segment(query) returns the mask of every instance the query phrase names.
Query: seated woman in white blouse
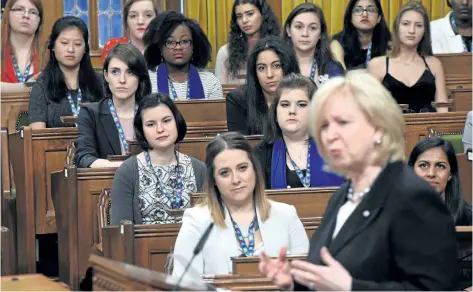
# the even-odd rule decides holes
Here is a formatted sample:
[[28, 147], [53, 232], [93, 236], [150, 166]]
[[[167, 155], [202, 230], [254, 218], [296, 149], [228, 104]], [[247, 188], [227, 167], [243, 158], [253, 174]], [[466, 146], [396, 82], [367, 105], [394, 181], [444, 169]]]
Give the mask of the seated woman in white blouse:
[[173, 11], [166, 11], [154, 19], [148, 26], [148, 28], [143, 38], [146, 46], [145, 54], [144, 54], [149, 70], [153, 93], [162, 93], [169, 96], [174, 100], [213, 98], [223, 98], [222, 86], [216, 76], [212, 73], [204, 70], [211, 59], [212, 49], [207, 37], [199, 24], [195, 21], [186, 17], [180, 13]]
[[174, 253], [174, 265], [173, 276], [181, 277], [187, 264], [192, 257], [194, 248], [211, 222], [216, 223], [201, 253], [196, 256], [184, 279], [196, 281], [204, 274], [227, 274], [232, 273], [232, 266], [231, 257], [244, 256], [257, 256], [264, 247], [265, 253], [271, 256], [277, 256], [281, 247], [287, 247], [287, 251], [292, 255], [298, 255], [307, 253], [309, 245], [307, 235], [294, 207], [289, 205], [268, 200], [265, 194], [262, 172], [258, 163], [252, 154], [250, 145], [240, 133], [230, 132], [218, 136], [207, 146], [206, 155], [207, 177], [207, 188], [204, 202], [195, 207], [186, 209], [183, 218], [183, 223], [176, 241]]

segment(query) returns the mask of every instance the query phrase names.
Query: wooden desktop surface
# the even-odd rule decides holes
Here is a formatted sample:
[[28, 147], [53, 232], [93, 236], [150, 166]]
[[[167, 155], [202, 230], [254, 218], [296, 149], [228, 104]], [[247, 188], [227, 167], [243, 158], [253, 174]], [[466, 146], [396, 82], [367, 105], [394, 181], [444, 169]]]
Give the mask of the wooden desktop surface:
[[58, 283], [41, 274], [30, 274], [26, 275], [21, 275], [7, 276], [1, 277], [1, 290], [4, 291], [70, 291], [70, 290]]

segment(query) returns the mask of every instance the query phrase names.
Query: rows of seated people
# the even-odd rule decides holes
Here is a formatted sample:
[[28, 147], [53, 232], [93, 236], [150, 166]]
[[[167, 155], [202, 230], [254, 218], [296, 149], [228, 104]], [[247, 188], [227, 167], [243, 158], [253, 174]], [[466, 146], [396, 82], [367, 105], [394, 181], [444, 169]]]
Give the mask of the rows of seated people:
[[[307, 3], [297, 6], [290, 14], [281, 30], [270, 6], [263, 0], [236, 0], [233, 6], [229, 42], [218, 51], [215, 74], [205, 70], [210, 60], [212, 47], [199, 24], [179, 13], [169, 11], [158, 13], [156, 3], [150, 0], [126, 1], [123, 13], [127, 37], [109, 41], [104, 49], [102, 77], [95, 74], [90, 60], [88, 31], [85, 22], [73, 16], [62, 17], [54, 24], [47, 47], [49, 56], [46, 66], [41, 72], [38, 62], [38, 36], [42, 23], [43, 8], [39, 0], [8, 0], [2, 25], [9, 25], [7, 44], [2, 51], [2, 91], [25, 90], [25, 82], [35, 80], [31, 93], [28, 114], [30, 126], [34, 129], [69, 126], [77, 126], [76, 165], [82, 168], [118, 167], [112, 186], [111, 223], [116, 225], [122, 220], [130, 220], [137, 224], [161, 224], [182, 222], [168, 215], [167, 209], [186, 209], [175, 249], [177, 259], [174, 272], [178, 276], [183, 273], [184, 265], [192, 256], [192, 249], [210, 221], [219, 229], [193, 266], [196, 275], [231, 272], [229, 256], [278, 255], [282, 246], [286, 246], [291, 254], [306, 254], [309, 250], [309, 241], [293, 206], [266, 200], [263, 189], [339, 186], [349, 194], [338, 215], [333, 238], [344, 232], [356, 207], [370, 191], [381, 192], [385, 183], [405, 179], [396, 186], [402, 199], [409, 200], [409, 184], [433, 196], [420, 202], [408, 201], [397, 224], [412, 227], [409, 232], [433, 236], [429, 220], [439, 225], [436, 235], [446, 239], [425, 250], [427, 258], [438, 257], [445, 263], [452, 262], [450, 225], [471, 225], [471, 207], [462, 200], [455, 153], [451, 144], [440, 138], [431, 138], [418, 142], [404, 167], [403, 119], [397, 104], [408, 104], [412, 112], [434, 111], [430, 102], [448, 100], [442, 65], [432, 53], [471, 51], [471, 28], [467, 31], [465, 23], [471, 26], [471, 1], [465, 17], [464, 1], [449, 1], [454, 12], [430, 25], [426, 10], [420, 2], [409, 2], [402, 7], [395, 19], [392, 37], [387, 27], [379, 0], [351, 0], [346, 8], [343, 30], [330, 40], [323, 12], [317, 5]], [[175, 150], [175, 145], [186, 137], [187, 125], [173, 100], [223, 98], [222, 84], [242, 83], [226, 97], [228, 130], [234, 132], [218, 136], [208, 145], [205, 163]], [[353, 288], [381, 290], [385, 288], [454, 288], [446, 281], [439, 286], [423, 283], [419, 286], [371, 286], [367, 283], [355, 282]], [[398, 241], [402, 234], [393, 234], [391, 238], [376, 236], [377, 240], [408, 250], [408, 254], [399, 256], [416, 258], [415, 250]], [[129, 140], [136, 140], [143, 151], [122, 162], [107, 160], [109, 155], [123, 155], [130, 152]], [[206, 190], [203, 204], [188, 209], [191, 193]], [[263, 134], [263, 141], [252, 149], [242, 135]], [[408, 262], [398, 268], [407, 280], [413, 272]], [[77, 125], [62, 123], [60, 116], [77, 116]], [[471, 147], [471, 129], [465, 129], [465, 147]], [[439, 277], [434, 266], [425, 268], [429, 277]], [[408, 217], [431, 204], [433, 211]], [[233, 238], [235, 245], [223, 245], [219, 238]], [[380, 252], [379, 258], [387, 267], [392, 260]], [[270, 273], [272, 263], [263, 261], [262, 271]], [[405, 178], [412, 171], [432, 186], [416, 178]], [[367, 67], [367, 72], [344, 72]], [[351, 266], [350, 272], [355, 273], [363, 268]], [[325, 164], [330, 165], [332, 173], [323, 168]], [[471, 112], [466, 126], [471, 126]], [[373, 254], [378, 251], [370, 242]]]

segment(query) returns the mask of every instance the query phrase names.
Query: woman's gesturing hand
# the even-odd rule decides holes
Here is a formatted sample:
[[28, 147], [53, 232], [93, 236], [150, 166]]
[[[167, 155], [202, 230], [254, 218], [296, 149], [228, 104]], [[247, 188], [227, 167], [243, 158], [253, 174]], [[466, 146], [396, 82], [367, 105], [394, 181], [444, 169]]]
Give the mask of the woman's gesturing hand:
[[336, 260], [330, 254], [326, 247], [321, 248], [321, 259], [327, 266], [316, 265], [303, 261], [292, 261], [290, 265], [290, 271], [295, 281], [306, 286], [311, 290], [326, 291], [350, 291], [352, 284], [352, 278], [348, 271]]
[[293, 284], [293, 280], [290, 271], [290, 267], [289, 263], [286, 258], [286, 254], [287, 248], [283, 246], [280, 250], [279, 255], [277, 259], [271, 259], [262, 251], [260, 255], [260, 259], [259, 268], [260, 272], [268, 278], [272, 280], [273, 284], [274, 284], [283, 290], [292, 290]]

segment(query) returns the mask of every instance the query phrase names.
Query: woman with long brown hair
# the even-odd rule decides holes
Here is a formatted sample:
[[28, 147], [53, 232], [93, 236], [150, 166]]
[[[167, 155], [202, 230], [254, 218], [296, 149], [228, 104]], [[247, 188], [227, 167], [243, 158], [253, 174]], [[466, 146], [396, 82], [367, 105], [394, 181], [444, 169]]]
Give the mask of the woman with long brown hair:
[[26, 90], [25, 82], [31, 79], [40, 72], [40, 67], [38, 58], [39, 52], [39, 39], [43, 22], [43, 5], [41, 0], [8, 0], [5, 6], [2, 22], [1, 61], [1, 92], [17, 92]]
[[110, 50], [119, 43], [131, 43], [143, 53], [144, 53], [145, 45], [143, 40], [143, 36], [149, 24], [158, 14], [159, 9], [156, 0], [126, 0], [123, 9], [123, 25], [126, 36], [117, 38], [112, 38], [108, 40], [103, 49], [101, 57], [101, 63], [103, 64]]

